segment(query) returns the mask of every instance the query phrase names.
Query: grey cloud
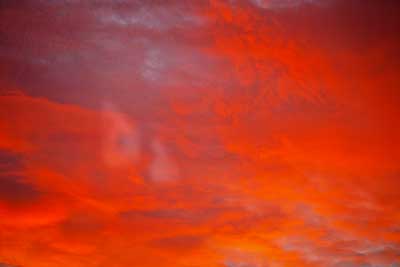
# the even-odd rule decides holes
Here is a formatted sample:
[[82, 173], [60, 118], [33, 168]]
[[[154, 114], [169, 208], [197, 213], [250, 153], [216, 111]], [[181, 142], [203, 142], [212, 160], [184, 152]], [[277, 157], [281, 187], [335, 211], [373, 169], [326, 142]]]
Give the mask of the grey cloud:
[[166, 65], [166, 61], [162, 54], [162, 51], [158, 49], [151, 49], [146, 52], [146, 56], [145, 56], [142, 68], [142, 75], [145, 80], [150, 81], [154, 81], [152, 82], [159, 80], [163, 77], [163, 72], [165, 71]]
[[[94, 2], [71, 1], [28, 1], [29, 5], [11, 5], [6, 9], [0, 10], [3, 26], [0, 33], [3, 37], [0, 46], [0, 57], [9, 62], [11, 79], [15, 79], [17, 85], [29, 94], [35, 96], [43, 96], [56, 101], [83, 105], [92, 107], [101, 105], [102, 99], [119, 95], [129, 95], [130, 99], [118, 99], [119, 102], [127, 102], [131, 108], [139, 109], [144, 105], [145, 101], [138, 101], [144, 98], [155, 101], [160, 98], [159, 89], [170, 86], [173, 79], [169, 78], [183, 72], [186, 78], [179, 81], [183, 84], [192, 80], [202, 83], [205, 74], [202, 67], [209, 64], [195, 46], [188, 42], [192, 31], [205, 22], [203, 18], [195, 13], [196, 4], [178, 2], [174, 4], [152, 3], [145, 1], [95, 1]], [[24, 66], [22, 76], [20, 68], [19, 66]], [[190, 33], [186, 31], [186, 27], [190, 27]], [[150, 113], [140, 110], [140, 114]], [[135, 94], [130, 93], [135, 88]], [[23, 27], [29, 23], [30, 27]], [[154, 105], [148, 104], [146, 108]], [[24, 14], [30, 14], [29, 18]]]
[[[158, 88], [181, 87], [202, 88], [210, 86], [210, 84], [222, 81], [216, 77], [214, 70], [221, 66], [221, 59], [206, 54], [195, 46], [174, 40], [157, 41], [157, 46], [149, 41], [145, 41], [147, 47], [144, 53], [143, 60], [139, 68], [141, 76], [147, 85]], [[207, 71], [205, 71], [205, 66], [207, 66]]]
[[288, 237], [281, 241], [281, 247], [286, 250], [299, 252], [303, 258], [309, 261], [324, 264], [324, 266], [339, 267], [391, 267], [393, 263], [397, 258], [400, 251], [396, 246], [375, 241], [353, 238], [354, 239], [345, 238], [340, 232], [327, 234], [322, 242], [312, 242], [301, 237]]
[[139, 27], [151, 30], [162, 31], [168, 30], [174, 28], [179, 28], [187, 26], [200, 26], [204, 21], [200, 17], [192, 15], [177, 7], [153, 6], [144, 6], [135, 10], [122, 12], [118, 13], [114, 12], [107, 14], [100, 14], [99, 18], [103, 23], [107, 23], [125, 27], [132, 26]]
[[317, 2], [321, 2], [321, 0], [251, 0], [253, 4], [261, 8], [268, 9], [278, 9], [293, 8], [303, 4], [316, 4]]

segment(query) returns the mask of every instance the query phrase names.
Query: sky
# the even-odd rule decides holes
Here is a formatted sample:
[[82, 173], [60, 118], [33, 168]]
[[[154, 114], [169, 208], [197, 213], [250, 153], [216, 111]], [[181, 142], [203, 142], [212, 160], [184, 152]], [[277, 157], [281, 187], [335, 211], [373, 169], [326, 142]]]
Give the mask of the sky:
[[0, 267], [345, 267], [400, 267], [400, 34], [400, 3], [395, 0], [100, 0], [2, 0], [0, 4]]

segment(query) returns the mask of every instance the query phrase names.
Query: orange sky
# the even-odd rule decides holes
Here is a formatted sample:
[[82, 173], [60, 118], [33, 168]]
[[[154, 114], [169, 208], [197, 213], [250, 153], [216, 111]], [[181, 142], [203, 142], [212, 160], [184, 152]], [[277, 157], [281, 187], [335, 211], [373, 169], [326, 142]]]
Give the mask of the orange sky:
[[308, 0], [112, 1], [108, 0], [16, 1], [7, 0], [0, 3], [0, 267], [204, 267], [400, 267], [400, 126], [400, 68], [399, 47], [400, 6], [396, 0]]

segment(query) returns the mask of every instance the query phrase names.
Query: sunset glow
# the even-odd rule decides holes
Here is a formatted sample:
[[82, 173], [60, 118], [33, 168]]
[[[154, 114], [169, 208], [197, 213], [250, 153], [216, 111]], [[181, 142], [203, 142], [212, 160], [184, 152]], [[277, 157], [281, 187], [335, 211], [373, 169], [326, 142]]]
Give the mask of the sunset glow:
[[0, 2], [0, 267], [342, 267], [400, 267], [400, 2], [395, 0], [136, 0], [6, 0]]

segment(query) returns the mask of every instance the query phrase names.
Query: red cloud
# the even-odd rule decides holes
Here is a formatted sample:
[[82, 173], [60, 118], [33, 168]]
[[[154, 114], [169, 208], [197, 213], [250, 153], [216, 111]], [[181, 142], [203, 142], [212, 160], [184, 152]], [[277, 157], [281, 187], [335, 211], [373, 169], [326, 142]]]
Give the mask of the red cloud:
[[[1, 34], [7, 37], [1, 53], [0, 140], [0, 262], [29, 267], [78, 266], [214, 266], [218, 267], [271, 266], [393, 266], [399, 263], [399, 166], [399, 84], [397, 20], [392, 13], [399, 8], [388, 0], [380, 3], [336, 0], [324, 6], [299, 4], [306, 1], [288, 1], [283, 9], [260, 8], [259, 1], [212, 1], [208, 4], [154, 3], [142, 7], [138, 4], [101, 2], [91, 5], [75, 2], [8, 4], [3, 10]], [[23, 35], [39, 42], [32, 44], [22, 40]], [[20, 15], [31, 8], [36, 11], [27, 16]], [[172, 15], [185, 13], [179, 20]]]

